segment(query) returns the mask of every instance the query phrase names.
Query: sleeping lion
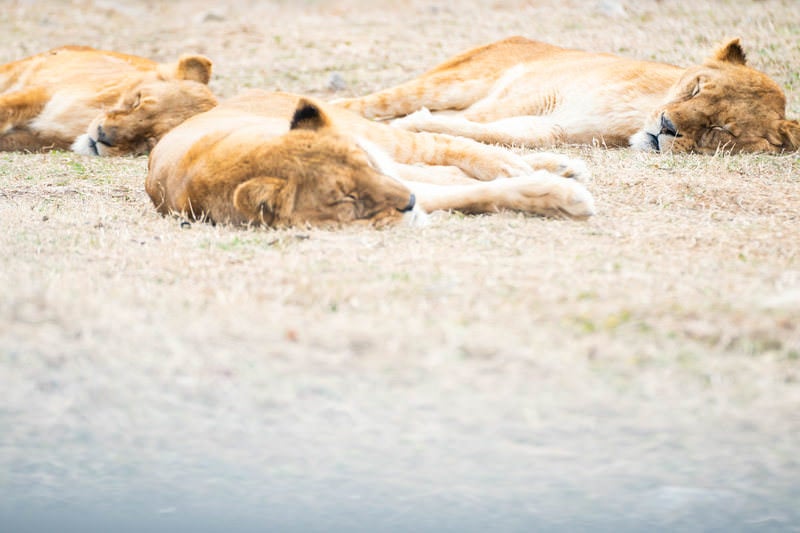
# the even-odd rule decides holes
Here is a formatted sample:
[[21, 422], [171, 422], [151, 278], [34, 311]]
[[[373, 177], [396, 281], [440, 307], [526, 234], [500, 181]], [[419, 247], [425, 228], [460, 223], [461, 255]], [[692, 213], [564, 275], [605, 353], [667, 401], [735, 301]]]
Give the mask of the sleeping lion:
[[413, 131], [428, 131], [464, 136], [489, 143], [543, 148], [561, 143], [599, 143], [609, 146], [631, 146], [644, 150], [713, 154], [718, 151], [782, 153], [800, 148], [800, 124], [785, 118], [786, 97], [780, 87], [766, 75], [746, 65], [746, 56], [737, 38], [722, 45], [704, 63], [686, 68], [660, 63], [567, 49], [519, 37], [512, 37], [464, 52], [407, 83], [358, 98], [341, 99], [334, 102], [370, 118], [399, 118], [394, 125]]
[[586, 177], [583, 163], [554, 154], [536, 153], [523, 158], [508, 150], [446, 135], [409, 132], [368, 120], [342, 108], [292, 94], [250, 90], [186, 121], [165, 135], [150, 153], [145, 189], [159, 212], [218, 223], [274, 226], [366, 224], [381, 226], [405, 220], [420, 220], [426, 211], [457, 210], [467, 213], [491, 213], [501, 209], [582, 219], [594, 214], [593, 198], [577, 178]]
[[[189, 117], [216, 105], [216, 99], [207, 86], [211, 73], [211, 60], [201, 55], [182, 55], [176, 63], [158, 63], [142, 57], [69, 45], [0, 66], [0, 151], [39, 151], [53, 149], [70, 149], [88, 155], [111, 155], [140, 154], [148, 152], [165, 133]], [[116, 125], [104, 126], [106, 120], [113, 121]]]

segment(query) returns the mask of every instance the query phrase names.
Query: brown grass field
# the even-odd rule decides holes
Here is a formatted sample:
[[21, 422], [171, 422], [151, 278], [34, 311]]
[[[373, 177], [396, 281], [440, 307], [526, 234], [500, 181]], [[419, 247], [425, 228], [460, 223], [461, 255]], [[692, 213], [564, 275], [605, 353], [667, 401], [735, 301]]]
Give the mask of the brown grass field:
[[[0, 525], [7, 531], [800, 531], [800, 158], [796, 155], [658, 155], [569, 145], [557, 149], [588, 161], [599, 214], [583, 223], [506, 214], [473, 217], [438, 213], [426, 228], [263, 230], [180, 223], [157, 215], [143, 189], [147, 158], [99, 159], [64, 153], [0, 153]], [[422, 0], [184, 1], [4, 0], [0, 14], [0, 63], [60, 45], [81, 43], [170, 61], [185, 50], [204, 53], [216, 62], [212, 86], [223, 98], [247, 87], [275, 88], [330, 98], [363, 93], [403, 81], [467, 47], [518, 34], [564, 45], [683, 64], [699, 62], [722, 38], [740, 36], [752, 63], [786, 88], [789, 117], [800, 117], [800, 10], [793, 0], [736, 1]], [[326, 87], [334, 72], [348, 84], [336, 93]]]

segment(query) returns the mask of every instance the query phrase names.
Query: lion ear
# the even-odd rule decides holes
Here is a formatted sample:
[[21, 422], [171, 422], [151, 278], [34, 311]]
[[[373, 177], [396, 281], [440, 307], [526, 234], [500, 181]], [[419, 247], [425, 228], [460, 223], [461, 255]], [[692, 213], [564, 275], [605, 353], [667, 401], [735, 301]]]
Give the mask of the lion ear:
[[234, 190], [233, 197], [234, 207], [252, 222], [269, 226], [274, 223], [281, 204], [281, 195], [286, 183], [283, 179], [268, 177], [260, 177], [248, 180], [242, 183]]
[[791, 151], [800, 150], [800, 123], [796, 120], [782, 120], [778, 127], [778, 129], [781, 139], [782, 145], [786, 150]]
[[719, 61], [729, 62], [734, 64], [745, 65], [746, 63], [746, 54], [741, 46], [739, 37], [722, 44], [715, 52], [712, 59]]
[[204, 84], [208, 84], [211, 78], [212, 66], [212, 61], [206, 57], [201, 55], [188, 55], [186, 54], [181, 56], [177, 64], [175, 74], [178, 79], [189, 80], [199, 82]]
[[307, 98], [301, 98], [298, 102], [291, 122], [290, 129], [298, 129], [317, 130], [328, 126], [332, 123], [329, 118], [320, 108], [316, 103]]

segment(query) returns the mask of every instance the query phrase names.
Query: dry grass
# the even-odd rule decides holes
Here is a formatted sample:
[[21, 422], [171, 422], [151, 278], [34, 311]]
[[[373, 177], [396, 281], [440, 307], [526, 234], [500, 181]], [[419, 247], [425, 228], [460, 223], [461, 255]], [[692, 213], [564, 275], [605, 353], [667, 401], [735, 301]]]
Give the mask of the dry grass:
[[[146, 159], [99, 160], [68, 154], [0, 154], [0, 376], [4, 391], [0, 420], [0, 515], [23, 524], [41, 508], [128, 510], [147, 522], [168, 513], [188, 519], [239, 515], [244, 526], [364, 529], [364, 519], [380, 530], [682, 529], [795, 530], [798, 523], [800, 406], [800, 164], [798, 156], [661, 156], [588, 147], [562, 149], [589, 162], [599, 214], [585, 224], [505, 214], [480, 217], [439, 214], [429, 228], [383, 230], [243, 230], [198, 224], [188, 227], [156, 215], [142, 188]], [[405, 80], [466, 47], [516, 33], [578, 47], [687, 64], [702, 59], [716, 40], [740, 35], [752, 61], [786, 88], [791, 117], [800, 116], [800, 14], [793, 2], [624, 2], [628, 18], [608, 18], [583, 1], [440, 2], [409, 0], [374, 6], [367, 1], [240, 2], [229, 7], [203, 2], [50, 1], [13, 1], [0, 10], [0, 62], [66, 43], [89, 44], [168, 60], [189, 49], [208, 54], [216, 63], [214, 87], [223, 97], [253, 86], [332, 96], [325, 86], [332, 72], [339, 72], [349, 84], [339, 95], [362, 93]]]

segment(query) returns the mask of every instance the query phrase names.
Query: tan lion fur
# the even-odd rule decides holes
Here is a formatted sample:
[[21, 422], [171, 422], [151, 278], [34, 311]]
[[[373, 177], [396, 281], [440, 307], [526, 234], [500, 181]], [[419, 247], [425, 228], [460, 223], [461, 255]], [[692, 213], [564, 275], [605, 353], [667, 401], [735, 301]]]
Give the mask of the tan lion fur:
[[593, 198], [577, 179], [585, 175], [583, 163], [553, 154], [535, 154], [524, 159], [507, 150], [465, 139], [435, 134], [407, 132], [371, 121], [341, 108], [296, 95], [252, 90], [190, 119], [166, 134], [151, 153], [145, 188], [159, 212], [216, 222], [275, 226], [347, 224], [357, 222], [385, 225], [406, 218], [421, 218], [420, 210], [458, 210], [468, 213], [489, 213], [505, 208], [531, 213], [584, 218], [594, 213]]
[[[78, 46], [66, 46], [0, 66], [0, 151], [34, 151], [71, 148], [81, 153], [107, 155], [135, 154], [147, 152], [164, 133], [193, 114], [206, 110], [216, 104], [216, 99], [207, 86], [211, 72], [211, 60], [201, 55], [183, 55], [176, 63], [158, 63], [142, 57]], [[104, 121], [104, 113], [118, 121], [124, 116], [128, 117], [124, 135], [116, 135], [113, 125], [98, 137], [98, 126]], [[87, 131], [94, 120], [94, 130]]]
[[800, 127], [796, 120], [785, 120], [786, 99], [780, 87], [768, 76], [748, 66], [738, 38], [721, 45], [704, 63], [686, 68], [611, 55], [566, 49], [520, 37], [512, 37], [467, 51], [404, 84], [358, 98], [341, 99], [334, 102], [370, 118], [384, 119], [402, 116], [393, 124], [414, 131], [430, 131], [470, 137], [484, 142], [543, 148], [561, 143], [598, 143], [610, 146], [631, 145], [644, 150], [713, 153], [720, 149], [735, 152], [783, 152], [800, 148]]

